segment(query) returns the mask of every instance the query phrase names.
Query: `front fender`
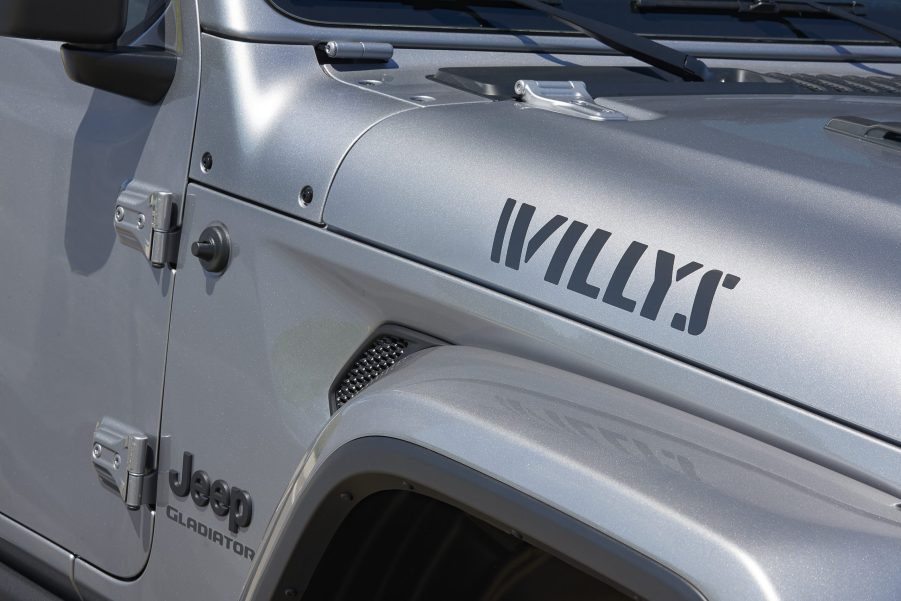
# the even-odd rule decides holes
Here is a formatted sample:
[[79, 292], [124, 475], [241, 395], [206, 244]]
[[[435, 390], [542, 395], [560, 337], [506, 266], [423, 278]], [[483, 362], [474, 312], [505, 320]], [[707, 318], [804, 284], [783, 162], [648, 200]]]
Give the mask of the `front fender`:
[[[302, 535], [307, 537], [301, 550], [312, 570], [332, 528], [325, 526], [324, 501], [344, 483], [366, 475], [388, 478], [379, 486], [417, 486], [535, 541], [652, 599], [673, 597], [658, 595], [661, 585], [690, 598], [699, 589], [708, 599], [753, 599], [894, 598], [901, 582], [890, 561], [901, 549], [901, 530], [893, 497], [756, 440], [646, 398], [572, 374], [499, 353], [464, 347], [440, 347], [417, 353], [361, 393], [332, 418], [299, 468], [269, 527], [258, 560], [244, 590], [244, 599], [271, 597]], [[403, 441], [402, 448], [420, 452], [377, 452], [361, 440]], [[520, 498], [544, 511], [498, 510], [505, 495]], [[579, 525], [598, 535], [576, 544], [567, 540], [565, 523]], [[462, 469], [454, 478], [432, 467], [446, 460]]]

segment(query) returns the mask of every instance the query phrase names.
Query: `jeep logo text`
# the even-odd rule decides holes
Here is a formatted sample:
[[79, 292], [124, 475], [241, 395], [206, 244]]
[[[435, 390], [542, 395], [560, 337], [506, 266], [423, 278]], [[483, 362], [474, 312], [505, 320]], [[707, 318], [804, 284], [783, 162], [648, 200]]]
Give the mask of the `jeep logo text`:
[[233, 533], [237, 533], [239, 527], [246, 528], [250, 524], [252, 516], [252, 501], [250, 495], [245, 491], [236, 487], [230, 487], [225, 480], [216, 480], [211, 483], [209, 477], [206, 472], [201, 470], [193, 471], [193, 454], [184, 451], [181, 475], [174, 469], [169, 470], [169, 482], [172, 492], [179, 497], [184, 497], [190, 494], [195, 504], [200, 508], [209, 505], [214, 514], [221, 516], [229, 515], [229, 530]]

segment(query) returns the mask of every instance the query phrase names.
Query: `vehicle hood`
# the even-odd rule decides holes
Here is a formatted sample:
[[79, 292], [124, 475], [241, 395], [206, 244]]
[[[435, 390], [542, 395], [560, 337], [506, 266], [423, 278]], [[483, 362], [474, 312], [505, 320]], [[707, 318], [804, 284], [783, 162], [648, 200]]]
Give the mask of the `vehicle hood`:
[[597, 122], [523, 106], [513, 101], [438, 106], [402, 112], [375, 125], [352, 147], [335, 176], [324, 210], [328, 227], [516, 297], [898, 442], [901, 434], [901, 152], [823, 129], [830, 118], [847, 115], [882, 121], [899, 121], [901, 102], [895, 98], [699, 96], [616, 99], [630, 120]]

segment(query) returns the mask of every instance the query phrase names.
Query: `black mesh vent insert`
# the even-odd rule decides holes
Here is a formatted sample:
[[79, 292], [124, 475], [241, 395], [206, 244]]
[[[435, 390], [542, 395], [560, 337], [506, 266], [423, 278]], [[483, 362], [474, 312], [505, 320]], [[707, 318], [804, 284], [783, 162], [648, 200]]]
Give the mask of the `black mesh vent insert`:
[[847, 76], [825, 75], [766, 73], [767, 77], [796, 84], [810, 91], [821, 94], [889, 95], [901, 95], [901, 77], [871, 76]]
[[335, 403], [337, 409], [349, 401], [367, 386], [378, 378], [403, 357], [410, 345], [409, 341], [401, 337], [389, 335], [381, 335], [369, 344], [349, 368], [339, 382], [335, 390]]

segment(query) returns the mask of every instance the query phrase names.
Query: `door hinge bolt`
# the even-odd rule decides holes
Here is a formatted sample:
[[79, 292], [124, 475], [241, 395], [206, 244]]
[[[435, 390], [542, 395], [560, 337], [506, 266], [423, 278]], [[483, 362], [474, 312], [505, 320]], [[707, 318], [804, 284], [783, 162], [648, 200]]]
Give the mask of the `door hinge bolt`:
[[125, 215], [125, 211], [123, 207], [119, 206], [117, 206], [115, 210], [115, 219], [118, 223], [119, 222], [123, 221]]
[[102, 450], [102, 448], [99, 444], [95, 444], [93, 447], [92, 454], [94, 458], [98, 458], [101, 454]]

